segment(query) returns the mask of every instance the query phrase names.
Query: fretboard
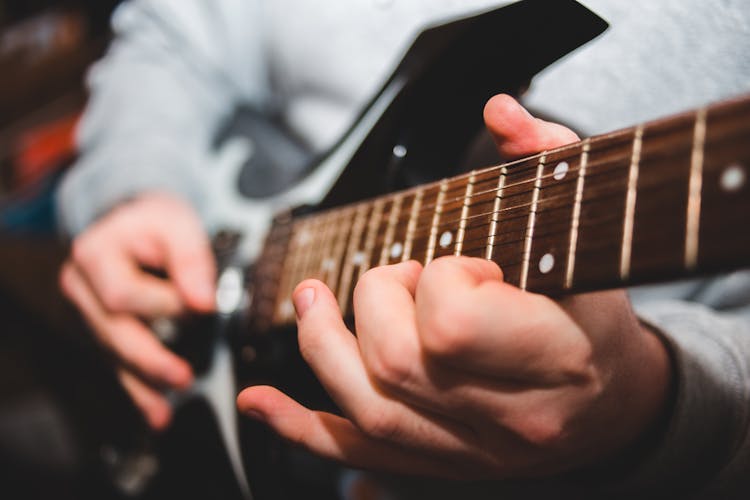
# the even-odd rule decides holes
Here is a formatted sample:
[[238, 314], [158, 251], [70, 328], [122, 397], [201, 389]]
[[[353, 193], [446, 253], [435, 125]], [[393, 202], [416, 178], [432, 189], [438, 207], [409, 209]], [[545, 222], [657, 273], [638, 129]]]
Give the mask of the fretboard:
[[495, 261], [504, 271], [504, 280], [528, 291], [555, 295], [622, 286], [750, 265], [750, 96], [590, 139], [499, 166], [473, 171], [467, 174], [312, 215], [279, 221], [269, 234], [263, 254], [256, 265], [254, 314], [258, 325], [279, 325], [294, 322], [291, 292], [305, 278], [321, 279], [332, 289], [344, 314], [350, 314], [353, 288], [363, 273], [372, 268], [413, 259], [426, 264], [445, 255], [471, 256]]

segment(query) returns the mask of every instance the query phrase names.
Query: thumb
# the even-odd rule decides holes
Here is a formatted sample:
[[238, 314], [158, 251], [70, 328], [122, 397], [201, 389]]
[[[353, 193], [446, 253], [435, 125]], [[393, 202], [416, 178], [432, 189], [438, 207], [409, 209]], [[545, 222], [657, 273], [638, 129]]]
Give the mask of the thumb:
[[545, 121], [534, 117], [513, 98], [504, 94], [493, 96], [484, 107], [484, 119], [488, 130], [491, 134], [501, 156], [508, 158], [516, 158], [559, 147], [579, 140], [578, 136], [571, 130], [561, 125]]

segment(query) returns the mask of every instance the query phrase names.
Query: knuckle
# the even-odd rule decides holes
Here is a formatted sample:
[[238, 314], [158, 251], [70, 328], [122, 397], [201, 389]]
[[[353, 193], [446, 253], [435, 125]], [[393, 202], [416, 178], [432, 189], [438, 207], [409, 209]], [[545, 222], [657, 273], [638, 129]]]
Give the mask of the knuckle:
[[357, 289], [365, 291], [371, 287], [375, 286], [382, 281], [385, 271], [385, 267], [377, 267], [369, 270], [365, 272], [359, 280], [355, 289], [355, 294]]
[[456, 269], [456, 265], [462, 257], [450, 256], [442, 256], [432, 261], [425, 269], [425, 276], [432, 277], [432, 275], [442, 275], [448, 273], [453, 273]]
[[369, 368], [370, 374], [377, 384], [387, 388], [397, 388], [402, 387], [412, 379], [412, 361], [402, 352], [396, 352], [396, 348], [387, 350], [390, 352], [379, 353], [371, 360]]
[[127, 312], [131, 303], [131, 299], [129, 291], [125, 288], [121, 286], [108, 286], [99, 291], [100, 300], [105, 307], [112, 312]]
[[362, 431], [369, 436], [379, 440], [393, 441], [398, 439], [400, 434], [398, 420], [392, 417], [382, 410], [374, 409], [364, 413], [354, 420]]
[[473, 323], [473, 318], [464, 310], [454, 304], [445, 304], [445, 306], [436, 310], [425, 319], [420, 329], [420, 337], [425, 351], [433, 356], [442, 357], [448, 357], [462, 353], [472, 346], [475, 339]]
[[364, 299], [372, 290], [376, 290], [382, 278], [382, 268], [375, 268], [369, 270], [362, 275], [355, 286], [353, 294], [353, 300], [355, 304], [361, 303]]
[[304, 417], [304, 421], [301, 425], [297, 425], [289, 428], [284, 434], [284, 437], [291, 445], [309, 448], [309, 429], [313, 427], [314, 425], [313, 421], [315, 417], [313, 413], [308, 411]]

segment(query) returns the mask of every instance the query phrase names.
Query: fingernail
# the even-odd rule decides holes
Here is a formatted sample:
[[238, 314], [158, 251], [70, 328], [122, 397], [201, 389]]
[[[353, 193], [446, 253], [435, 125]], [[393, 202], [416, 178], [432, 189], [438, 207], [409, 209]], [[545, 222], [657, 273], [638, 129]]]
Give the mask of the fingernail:
[[301, 319], [313, 303], [315, 298], [315, 290], [312, 288], [305, 288], [296, 293], [293, 299], [297, 315], [297, 317]]

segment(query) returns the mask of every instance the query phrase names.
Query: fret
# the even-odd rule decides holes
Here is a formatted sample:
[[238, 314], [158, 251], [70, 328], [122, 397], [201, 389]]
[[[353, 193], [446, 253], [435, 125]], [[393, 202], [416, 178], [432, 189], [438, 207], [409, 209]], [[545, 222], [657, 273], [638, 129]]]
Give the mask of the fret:
[[575, 268], [577, 245], [578, 240], [582, 199], [588, 160], [588, 155], [590, 148], [590, 141], [586, 140], [583, 143], [577, 180], [575, 198], [574, 202], [570, 229], [569, 246], [567, 255], [566, 276], [564, 287], [568, 289], [573, 286], [573, 279]]
[[276, 300], [279, 295], [279, 287], [283, 276], [282, 271], [285, 259], [289, 248], [291, 227], [291, 219], [286, 217], [276, 217], [267, 237], [260, 257], [257, 261], [251, 276], [252, 284], [252, 296], [250, 318], [254, 330], [258, 332], [266, 332], [270, 327], [274, 317]]
[[411, 218], [412, 209], [417, 201], [416, 198], [416, 193], [412, 191], [402, 193], [400, 200], [398, 213], [395, 218], [389, 244], [387, 248], [386, 259], [384, 263], [386, 265], [395, 264], [403, 261], [406, 250], [406, 241], [408, 237], [408, 225]]
[[529, 215], [539, 163], [538, 159], [531, 158], [515, 162], [512, 166], [508, 166], [503, 191], [502, 205], [497, 214], [497, 221], [494, 241], [493, 260], [502, 268], [505, 282], [518, 286], [521, 281], [521, 272]]
[[446, 255], [459, 255], [484, 258], [486, 253], [487, 241], [487, 232], [492, 220], [494, 203], [500, 169], [493, 169], [485, 172], [474, 171], [468, 176], [461, 177], [450, 183], [447, 189], [440, 222], [437, 232], [438, 237], [435, 257]]
[[528, 222], [525, 236], [522, 266], [520, 281], [520, 288], [526, 290], [529, 268], [529, 264], [531, 252], [538, 201], [546, 155], [542, 154], [539, 159], [536, 176], [533, 189], [532, 199], [529, 211]]
[[489, 226], [489, 233], [487, 238], [486, 255], [486, 259], [492, 260], [495, 243], [495, 237], [497, 230], [498, 219], [502, 201], [504, 185], [507, 175], [507, 171], [506, 167], [502, 167], [498, 180], [496, 192], [494, 199], [490, 225]]
[[628, 179], [625, 214], [624, 219], [620, 266], [620, 276], [623, 281], [627, 281], [630, 274], [630, 269], [633, 229], [633, 222], [635, 206], [637, 195], [637, 185], [643, 133], [643, 126], [640, 125], [635, 128]]
[[498, 185], [504, 177], [505, 167], [472, 172], [468, 179], [470, 186], [467, 186], [468, 200], [464, 204], [461, 219], [463, 223], [463, 235], [461, 239], [461, 255], [486, 259], [489, 240], [488, 235], [492, 228], [492, 221], [496, 214], [496, 204], [498, 193]]
[[340, 273], [344, 264], [344, 256], [351, 229], [353, 225], [352, 216], [353, 209], [350, 206], [345, 209], [340, 209], [337, 226], [336, 227], [335, 246], [331, 255], [332, 263], [328, 278], [326, 282], [327, 285], [336, 296], [338, 292], [337, 287]]
[[462, 255], [463, 246], [469, 214], [469, 207], [471, 206], [474, 184], [476, 180], [476, 171], [472, 171], [466, 186], [463, 205], [461, 212], [458, 234], [457, 234], [454, 254], [458, 257]]
[[689, 199], [690, 172], [693, 153], [694, 121], [684, 115], [644, 125], [638, 183], [638, 201], [635, 205], [630, 278], [639, 281], [658, 278], [659, 274], [674, 275], [684, 272], [686, 231], [688, 224], [687, 215]]
[[338, 226], [338, 218], [341, 213], [335, 210], [321, 216], [321, 242], [317, 254], [318, 256], [316, 278], [326, 283], [330, 281], [330, 275], [335, 263], [333, 256]]
[[314, 219], [310, 218], [303, 221], [295, 232], [296, 234], [296, 244], [292, 254], [293, 262], [293, 266], [289, 273], [290, 279], [288, 285], [288, 291], [279, 305], [281, 314], [284, 321], [288, 322], [294, 319], [295, 313], [292, 300], [292, 294], [296, 286], [303, 278], [306, 251], [314, 234], [312, 227], [314, 223]]
[[704, 108], [697, 111], [695, 122], [689, 179], [685, 247], [685, 268], [692, 271], [697, 265], [699, 228], [701, 200], [701, 189], [703, 174], [704, 149], [706, 130], [706, 116], [707, 110]]
[[325, 223], [325, 218], [318, 216], [312, 216], [307, 219], [309, 227], [308, 231], [311, 236], [302, 251], [300, 274], [296, 279], [294, 286], [305, 279], [312, 278], [319, 279], [321, 258], [320, 251], [321, 244], [325, 241], [325, 235], [321, 228]]
[[[466, 222], [461, 220], [468, 215], [466, 192], [470, 183], [468, 177], [460, 177], [452, 180], [446, 180], [441, 184], [430, 230], [431, 241], [432, 245], [428, 245], [428, 249], [432, 248], [431, 260], [444, 256], [455, 255], [456, 249], [459, 242], [459, 232], [462, 225], [466, 228]], [[434, 241], [432, 237], [434, 231]]]
[[381, 252], [379, 263], [380, 266], [387, 264], [394, 254], [400, 258], [401, 253], [398, 249], [399, 242], [395, 242], [396, 246], [394, 248], [394, 235], [401, 208], [402, 198], [403, 194], [398, 194], [394, 196], [391, 207], [388, 221], [388, 225], [386, 230]]
[[402, 261], [406, 261], [411, 258], [418, 215], [422, 205], [422, 200], [424, 192], [423, 188], [417, 190], [412, 205], [408, 222], [403, 254]]
[[292, 293], [297, 283], [295, 279], [300, 273], [301, 257], [303, 254], [300, 250], [305, 247], [310, 236], [309, 227], [310, 223], [310, 219], [303, 219], [293, 225], [289, 250], [282, 268], [282, 281], [280, 285], [280, 289], [275, 306], [274, 322], [279, 323], [284, 323], [288, 322], [294, 318], [294, 310], [291, 298]]
[[440, 184], [435, 183], [424, 186], [422, 189], [420, 208], [417, 214], [416, 221], [414, 225], [414, 231], [411, 237], [412, 245], [410, 253], [410, 259], [424, 262], [427, 255], [430, 240], [431, 230], [431, 226], [434, 216], [434, 210], [437, 203], [440, 191]]
[[336, 242], [337, 232], [339, 228], [338, 221], [340, 215], [340, 211], [331, 211], [320, 216], [322, 220], [320, 227], [320, 243], [316, 252], [317, 256], [316, 262], [317, 266], [314, 278], [327, 283], [330, 279], [330, 275], [335, 265], [335, 261], [333, 255]]
[[566, 278], [566, 259], [569, 249], [570, 230], [573, 216], [571, 208], [574, 204], [583, 147], [579, 144], [547, 153], [542, 174], [534, 225], [534, 237], [530, 254], [527, 284], [527, 289], [537, 292], [556, 291], [563, 289]]
[[432, 261], [434, 256], [436, 243], [438, 226], [447, 187], [447, 181], [443, 180], [440, 185], [440, 188], [435, 206], [431, 225], [429, 241], [425, 258], [425, 265]]
[[724, 270], [739, 266], [747, 266], [750, 253], [750, 202], [750, 98], [743, 103], [721, 104], [710, 108], [707, 113], [699, 236], [698, 268], [705, 271]]
[[387, 229], [390, 223], [391, 215], [394, 206], [395, 196], [388, 196], [386, 197], [379, 198], [382, 204], [381, 214], [378, 221], [373, 244], [372, 250], [368, 264], [368, 268], [376, 267], [381, 265], [381, 259], [387, 234]]
[[382, 198], [379, 198], [374, 201], [369, 222], [364, 251], [364, 256], [362, 264], [359, 266], [357, 282], [365, 272], [372, 267], [372, 258], [374, 254], [376, 238], [382, 219], [385, 202]]
[[636, 131], [632, 128], [597, 139], [591, 142], [586, 169], [586, 178], [582, 197], [575, 258], [583, 264], [576, 267], [573, 280], [578, 288], [594, 288], [605, 282], [611, 283], [621, 280], [623, 238], [625, 231], [628, 191], [628, 185], [632, 171], [634, 147], [638, 144], [634, 139]]
[[337, 297], [340, 309], [344, 315], [347, 311], [349, 298], [352, 292], [353, 276], [355, 268], [359, 267], [364, 260], [364, 254], [362, 250], [365, 225], [369, 214], [370, 204], [361, 204], [357, 209], [352, 229], [350, 236], [343, 269], [341, 276]]

